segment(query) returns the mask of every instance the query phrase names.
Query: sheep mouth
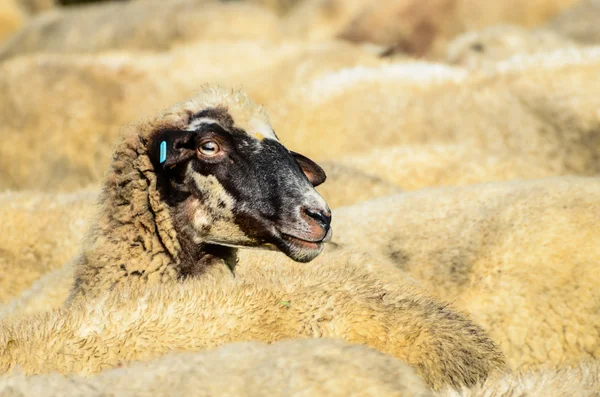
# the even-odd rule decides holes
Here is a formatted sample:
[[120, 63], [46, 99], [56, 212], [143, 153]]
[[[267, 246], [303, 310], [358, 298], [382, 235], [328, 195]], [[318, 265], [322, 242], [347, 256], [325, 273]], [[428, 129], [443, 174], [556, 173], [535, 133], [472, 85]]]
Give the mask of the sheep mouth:
[[325, 243], [331, 240], [332, 234], [332, 230], [330, 227], [329, 229], [323, 238], [316, 240], [307, 240], [290, 234], [280, 233], [277, 246], [282, 252], [295, 261], [303, 263], [309, 262], [318, 256], [322, 251]]

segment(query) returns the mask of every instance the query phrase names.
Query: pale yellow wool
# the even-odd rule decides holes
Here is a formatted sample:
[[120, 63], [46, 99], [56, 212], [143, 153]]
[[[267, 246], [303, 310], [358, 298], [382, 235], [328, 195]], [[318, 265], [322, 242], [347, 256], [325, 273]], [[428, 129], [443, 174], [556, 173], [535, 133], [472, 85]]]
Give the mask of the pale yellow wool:
[[378, 176], [373, 176], [370, 168], [359, 168], [345, 165], [335, 162], [322, 162], [318, 164], [323, 168], [327, 175], [327, 179], [325, 183], [317, 187], [316, 189], [326, 201], [331, 209], [351, 205], [371, 199], [398, 193], [402, 191], [398, 186], [385, 180]]
[[542, 161], [536, 157], [519, 155], [506, 151], [495, 151], [483, 150], [466, 145], [456, 144], [423, 144], [421, 145], [403, 145], [378, 148], [362, 153], [345, 156], [334, 162], [347, 166], [391, 184], [401, 187], [405, 190], [416, 190], [428, 187], [457, 186], [488, 182], [518, 179], [532, 179], [558, 175], [568, 172], [550, 161]]
[[0, 148], [0, 189], [19, 189], [68, 190], [98, 181], [103, 175], [113, 147], [121, 126], [160, 109], [165, 99], [175, 99], [169, 88], [130, 62], [123, 63], [117, 58], [97, 63], [88, 58], [76, 59], [48, 57], [25, 57], [0, 63], [0, 120], [0, 135], [4, 138]]
[[[0, 149], [0, 189], [20, 189], [71, 190], [101, 181], [122, 126], [158, 111], [174, 102], [185, 99], [197, 92], [206, 81], [220, 82], [232, 86], [244, 86], [253, 98], [257, 96], [259, 103], [274, 101], [285, 89], [290, 80], [341, 68], [344, 62], [376, 62], [375, 56], [350, 45], [336, 42], [306, 45], [294, 42], [278, 45], [265, 42], [234, 42], [221, 41], [196, 43], [161, 55], [144, 53], [118, 53], [95, 56], [76, 56], [44, 55], [20, 57], [0, 64], [0, 90], [4, 93], [0, 98], [0, 134], [4, 139]], [[299, 54], [305, 55], [310, 59], [293, 66]], [[280, 76], [275, 83], [264, 80], [266, 76]], [[337, 62], [332, 54], [339, 56], [342, 60]]]
[[569, 367], [562, 367], [546, 370], [505, 376], [498, 379], [489, 379], [482, 385], [460, 391], [450, 390], [438, 393], [439, 397], [521, 397], [525, 396], [564, 397], [598, 397], [600, 393], [600, 361], [594, 360], [586, 360]]
[[459, 33], [498, 24], [505, 23], [533, 27], [546, 21], [579, 0], [538, 0], [523, 2], [519, 0], [508, 0], [495, 2], [475, 0], [432, 0], [425, 2], [417, 0], [394, 0], [373, 2], [366, 0], [305, 0], [286, 16], [284, 26], [288, 34], [315, 40], [321, 40], [337, 36], [341, 36], [354, 41], [366, 41], [398, 47], [399, 51], [405, 51], [418, 55], [438, 55], [449, 40]]
[[59, 268], [77, 253], [83, 233], [89, 227], [88, 222], [96, 195], [96, 191], [82, 191], [74, 194], [47, 194], [39, 192], [7, 192], [0, 194], [0, 304], [6, 303], [26, 289], [38, 278], [51, 270]]
[[278, 17], [267, 9], [247, 3], [212, 3], [204, 4], [195, 0], [151, 0], [153, 1], [107, 2], [79, 7], [61, 8], [33, 17], [17, 35], [0, 48], [0, 59], [39, 52], [64, 53], [94, 53], [112, 50], [143, 50], [164, 51], [179, 45], [199, 40], [278, 40], [281, 35]]
[[397, 267], [415, 277], [433, 294], [452, 302], [486, 329], [501, 346], [512, 368], [530, 368], [577, 361], [583, 358], [600, 358], [600, 291], [597, 287], [600, 283], [600, 227], [600, 178], [555, 177], [538, 180], [493, 183], [455, 188], [428, 189], [379, 199], [337, 210], [333, 215], [334, 238], [324, 253], [347, 247], [364, 249], [386, 255], [395, 261]]
[[[379, 57], [377, 53], [364, 46], [359, 46], [337, 40], [329, 41], [310, 42], [296, 45], [293, 52], [287, 57], [273, 60], [272, 64], [267, 68], [253, 72], [249, 71], [238, 78], [234, 77], [233, 82], [242, 86], [257, 103], [265, 104], [269, 108], [277, 104], [288, 88], [309, 82], [325, 74], [350, 67], [384, 65], [390, 63]], [[231, 85], [232, 80], [226, 82]], [[268, 58], [272, 55], [266, 54]]]
[[3, 42], [17, 32], [22, 25], [26, 22], [27, 16], [23, 9], [21, 8], [16, 0], [3, 0], [0, 4], [0, 49], [2, 46]]
[[[68, 297], [73, 284], [75, 267], [74, 260], [69, 260], [63, 266], [43, 274], [26, 289], [7, 303], [0, 306], [0, 318], [17, 317], [28, 314], [42, 313], [59, 308], [64, 304]], [[12, 274], [11, 279], [16, 278]]]
[[173, 353], [163, 358], [145, 363], [137, 363], [127, 367], [104, 372], [88, 378], [77, 376], [64, 377], [56, 374], [27, 377], [21, 374], [0, 377], [0, 396], [37, 397], [43, 395], [48, 397], [68, 395], [72, 397], [130, 396], [147, 397], [177, 396], [202, 397], [216, 396], [231, 397], [287, 396], [342, 397], [352, 396], [361, 397], [431, 397], [432, 393], [410, 367], [400, 361], [365, 347], [334, 340], [289, 340], [269, 345], [257, 342], [244, 342], [231, 344], [199, 353]]
[[486, 67], [493, 68], [496, 62], [516, 56], [547, 52], [563, 48], [577, 48], [579, 44], [550, 30], [529, 30], [522, 27], [511, 25], [496, 25], [481, 30], [468, 32], [458, 36], [449, 43], [446, 49], [446, 61], [452, 64], [463, 66], [473, 69], [477, 69]]
[[597, 22], [600, 17], [600, 2], [597, 0], [579, 0], [571, 7], [567, 9], [548, 22], [544, 27], [564, 36], [585, 44], [600, 44], [600, 28]]
[[595, 174], [600, 172], [600, 111], [600, 99], [595, 93], [600, 90], [600, 80], [593, 78], [600, 70], [600, 51], [594, 48], [577, 51], [568, 51], [501, 63], [493, 73], [467, 75], [467, 71], [430, 64], [405, 63], [376, 68], [359, 68], [338, 72], [319, 78], [319, 82], [290, 89], [279, 105], [270, 108], [271, 121], [280, 138], [289, 146], [317, 159], [334, 159], [350, 153], [362, 153], [365, 149], [411, 144], [460, 144], [490, 152], [507, 152], [537, 161], [563, 173]]
[[241, 256], [236, 277], [224, 274], [217, 278], [208, 273], [203, 278], [179, 283], [167, 282], [153, 288], [141, 285], [140, 289], [123, 284], [99, 300], [87, 303], [79, 300], [66, 309], [30, 317], [22, 317], [0, 323], [0, 367], [4, 371], [17, 366], [28, 374], [53, 372], [90, 374], [134, 360], [149, 360], [173, 350], [195, 351], [237, 341], [252, 340], [271, 342], [292, 338], [336, 338], [369, 346], [398, 358], [414, 367], [430, 386], [438, 388], [448, 385], [470, 384], [503, 367], [502, 357], [492, 342], [474, 324], [445, 304], [441, 304], [420, 293], [401, 273], [387, 265], [379, 258], [341, 253], [318, 258], [309, 264], [293, 263], [282, 254], [271, 252], [256, 254], [252, 251]]

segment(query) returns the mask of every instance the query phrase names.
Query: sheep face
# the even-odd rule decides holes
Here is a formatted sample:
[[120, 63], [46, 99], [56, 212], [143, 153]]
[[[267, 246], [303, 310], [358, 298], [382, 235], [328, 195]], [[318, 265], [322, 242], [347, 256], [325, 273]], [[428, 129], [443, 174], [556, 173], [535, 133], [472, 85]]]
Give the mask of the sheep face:
[[236, 125], [227, 108], [216, 107], [203, 110], [192, 117], [184, 128], [160, 130], [152, 139], [152, 157], [164, 190], [163, 197], [173, 210], [173, 218], [178, 231], [186, 235], [190, 244], [213, 244], [218, 246], [278, 249], [297, 262], [307, 262], [315, 258], [323, 249], [323, 244], [331, 238], [331, 213], [325, 201], [313, 188], [325, 181], [325, 173], [316, 163], [301, 155], [290, 151], [281, 144], [269, 125], [256, 120], [248, 125]]

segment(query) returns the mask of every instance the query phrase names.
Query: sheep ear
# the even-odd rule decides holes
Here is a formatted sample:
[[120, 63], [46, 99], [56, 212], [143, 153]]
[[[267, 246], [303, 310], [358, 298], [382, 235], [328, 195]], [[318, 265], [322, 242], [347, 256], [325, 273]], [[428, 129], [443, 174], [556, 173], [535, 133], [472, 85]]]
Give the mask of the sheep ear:
[[191, 159], [195, 154], [193, 134], [187, 131], [164, 131], [156, 135], [153, 143], [152, 156], [153, 162], [163, 169], [168, 169], [173, 168], [179, 164]]
[[315, 187], [323, 183], [326, 179], [326, 175], [323, 169], [317, 164], [313, 161], [306, 157], [300, 154], [295, 152], [291, 152], [300, 167], [313, 186]]

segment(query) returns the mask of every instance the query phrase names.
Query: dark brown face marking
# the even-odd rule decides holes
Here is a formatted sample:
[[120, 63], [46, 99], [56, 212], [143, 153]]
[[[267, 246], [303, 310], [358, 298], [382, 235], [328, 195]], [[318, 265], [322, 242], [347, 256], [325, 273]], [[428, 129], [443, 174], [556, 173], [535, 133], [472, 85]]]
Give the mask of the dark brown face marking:
[[[325, 173], [319, 166], [304, 156], [291, 152], [275, 139], [260, 139], [235, 126], [234, 120], [225, 108], [209, 108], [197, 113], [190, 121], [189, 128], [157, 131], [152, 139], [151, 156], [158, 174], [162, 197], [171, 207], [178, 232], [186, 237], [181, 240], [182, 246], [197, 246], [188, 250], [193, 261], [202, 262], [198, 256], [205, 245], [243, 247], [276, 247], [296, 261], [309, 261], [321, 252], [324, 239], [329, 238], [331, 215], [325, 202], [313, 187], [325, 181]], [[165, 160], [161, 162], [160, 144], [166, 142]], [[194, 270], [196, 265], [189, 264], [189, 268]]]

